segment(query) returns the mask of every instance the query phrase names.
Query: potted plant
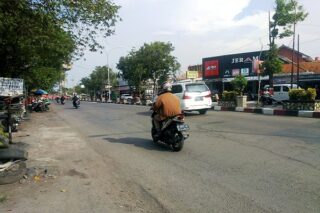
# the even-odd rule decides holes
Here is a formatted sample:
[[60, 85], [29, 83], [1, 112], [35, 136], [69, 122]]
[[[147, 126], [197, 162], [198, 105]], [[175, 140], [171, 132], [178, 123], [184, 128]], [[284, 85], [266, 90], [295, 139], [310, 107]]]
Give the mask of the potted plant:
[[247, 103], [247, 96], [245, 96], [244, 97], [243, 92], [246, 87], [248, 83], [246, 78], [245, 77], [240, 75], [241, 76], [236, 76], [234, 80], [231, 81], [231, 85], [232, 84], [235, 91], [237, 92], [238, 96], [236, 98], [237, 107], [246, 107]]

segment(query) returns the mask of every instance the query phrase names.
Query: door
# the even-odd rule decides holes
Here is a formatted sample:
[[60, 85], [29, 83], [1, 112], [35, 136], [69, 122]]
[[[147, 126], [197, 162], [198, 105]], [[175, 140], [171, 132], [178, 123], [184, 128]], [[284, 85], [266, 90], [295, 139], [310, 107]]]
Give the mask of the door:
[[273, 91], [273, 97], [272, 98], [277, 101], [281, 101], [282, 95], [281, 86], [274, 86]]

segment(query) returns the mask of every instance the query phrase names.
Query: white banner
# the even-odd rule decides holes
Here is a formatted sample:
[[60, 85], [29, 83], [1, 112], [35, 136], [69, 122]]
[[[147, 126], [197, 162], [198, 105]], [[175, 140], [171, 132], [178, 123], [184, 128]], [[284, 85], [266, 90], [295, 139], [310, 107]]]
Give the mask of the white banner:
[[0, 96], [14, 96], [23, 95], [24, 83], [23, 79], [13, 78], [6, 78], [0, 77]]

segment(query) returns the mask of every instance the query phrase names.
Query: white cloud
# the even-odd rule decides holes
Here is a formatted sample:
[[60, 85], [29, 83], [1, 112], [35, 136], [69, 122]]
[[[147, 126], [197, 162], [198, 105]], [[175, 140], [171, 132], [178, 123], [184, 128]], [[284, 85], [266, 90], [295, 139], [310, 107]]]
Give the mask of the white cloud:
[[241, 12], [244, 8], [248, 6], [250, 0], [236, 0], [236, 4], [234, 0], [226, 0], [222, 1], [218, 0], [198, 0], [196, 4], [193, 0], [187, 0], [182, 2], [180, 6], [177, 11], [177, 16], [171, 21], [175, 24], [174, 28], [180, 31], [184, 31], [190, 34], [203, 34], [212, 31], [217, 31], [231, 27], [239, 25], [237, 20], [234, 20], [235, 16]]

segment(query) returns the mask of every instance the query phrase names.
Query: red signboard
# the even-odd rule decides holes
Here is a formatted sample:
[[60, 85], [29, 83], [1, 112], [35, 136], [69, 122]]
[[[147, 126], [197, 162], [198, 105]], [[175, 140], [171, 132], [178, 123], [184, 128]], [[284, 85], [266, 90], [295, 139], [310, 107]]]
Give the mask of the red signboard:
[[209, 61], [205, 61], [204, 65], [205, 71], [205, 77], [215, 76], [219, 76], [219, 61], [217, 60], [211, 60]]

